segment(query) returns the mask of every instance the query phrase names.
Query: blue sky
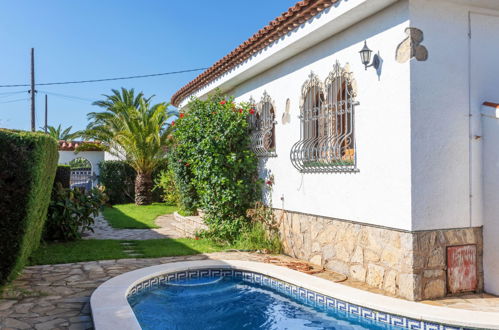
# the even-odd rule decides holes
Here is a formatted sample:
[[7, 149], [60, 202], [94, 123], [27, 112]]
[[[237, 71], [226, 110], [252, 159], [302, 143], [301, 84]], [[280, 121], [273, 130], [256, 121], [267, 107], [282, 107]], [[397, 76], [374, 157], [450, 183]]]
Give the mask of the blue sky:
[[[194, 0], [186, 1], [164, 0], [111, 0], [69, 1], [65, 0], [25, 1], [0, 0], [0, 85], [30, 83], [30, 48], [35, 47], [37, 83], [93, 79], [184, 70], [210, 66], [262, 27], [293, 5], [296, 0]], [[66, 127], [71, 125], [75, 130], [86, 127], [86, 113], [99, 110], [90, 103], [109, 92], [111, 88], [134, 88], [148, 95], [155, 94], [155, 102], [169, 101], [174, 92], [195, 77], [199, 73], [185, 73], [177, 75], [121, 81], [74, 85], [38, 86], [36, 105], [37, 111], [36, 127], [43, 126], [44, 92], [48, 92], [49, 102], [49, 125]], [[30, 130], [30, 105], [26, 86], [13, 88], [0, 88], [0, 127]]]

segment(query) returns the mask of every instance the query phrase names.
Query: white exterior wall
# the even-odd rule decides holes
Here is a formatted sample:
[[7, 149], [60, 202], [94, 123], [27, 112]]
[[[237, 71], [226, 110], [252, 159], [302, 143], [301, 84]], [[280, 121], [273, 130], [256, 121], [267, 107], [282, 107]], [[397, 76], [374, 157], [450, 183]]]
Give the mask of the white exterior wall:
[[72, 151], [59, 151], [59, 164], [68, 164], [71, 160], [79, 158], [84, 158], [88, 160], [91, 164], [92, 168], [92, 172], [99, 176], [100, 171], [98, 164], [103, 161], [105, 156], [105, 152], [101, 151], [84, 151], [76, 153]]
[[[276, 158], [269, 158], [265, 165], [275, 176], [273, 197], [274, 207], [300, 212], [402, 229], [411, 230], [410, 100], [409, 87], [409, 64], [397, 64], [393, 55], [398, 43], [405, 37], [404, 29], [408, 26], [408, 2], [402, 1], [305, 51], [232, 89], [227, 94], [235, 95], [237, 101], [247, 101], [251, 96], [258, 102], [265, 89], [275, 102], [276, 118], [279, 122], [276, 127]], [[358, 85], [357, 101], [361, 104], [355, 108], [356, 145], [358, 173], [343, 173], [301, 174], [290, 163], [290, 147], [300, 139], [300, 122], [298, 118], [302, 85], [312, 70], [323, 81], [332, 69], [336, 59], [342, 65], [349, 64]], [[373, 68], [365, 70], [358, 53], [367, 38], [370, 49], [380, 52], [383, 62], [380, 78]], [[281, 120], [288, 97], [290, 101], [290, 123], [283, 124]]]
[[499, 140], [499, 109], [484, 106], [482, 119], [484, 136], [483, 141], [484, 160], [483, 165], [484, 179], [483, 177], [484, 189], [483, 193], [484, 199], [484, 278], [485, 290], [490, 293], [499, 294], [499, 250], [497, 240], [499, 235], [499, 152], [497, 143]]
[[411, 62], [412, 154], [412, 168], [413, 196], [412, 205], [413, 228], [417, 230], [466, 227], [470, 226], [470, 189], [469, 114], [468, 14], [465, 8], [454, 4], [441, 1], [411, 0], [410, 8], [411, 14], [411, 26], [421, 29], [424, 33], [423, 45], [428, 49], [429, 56], [427, 61], [418, 62], [414, 58]]
[[491, 12], [491, 10], [472, 6], [476, 5], [499, 8], [499, 2], [495, 1], [476, 2], [463, 0], [449, 1], [437, 0], [410, 0], [411, 26], [421, 29], [424, 33], [423, 45], [428, 49], [429, 56], [427, 61], [411, 60], [411, 95], [412, 169], [412, 206], [413, 230], [420, 230], [469, 227], [483, 225], [482, 172], [482, 141], [474, 136], [481, 136], [480, 113], [480, 106], [485, 101], [480, 94], [483, 86], [473, 85], [471, 77], [481, 59], [471, 59], [473, 38], [469, 37], [471, 17], [476, 13]]

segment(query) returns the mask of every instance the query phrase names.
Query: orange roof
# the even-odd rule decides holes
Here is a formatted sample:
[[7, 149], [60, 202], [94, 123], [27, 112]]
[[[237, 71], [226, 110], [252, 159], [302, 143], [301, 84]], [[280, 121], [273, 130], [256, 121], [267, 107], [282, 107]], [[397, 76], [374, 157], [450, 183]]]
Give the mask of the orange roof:
[[302, 0], [297, 3], [256, 33], [251, 37], [236, 48], [175, 93], [171, 98], [171, 102], [174, 106], [178, 106], [181, 101], [192, 94], [197, 90], [214, 80], [234, 67], [249, 58], [250, 56], [264, 48], [290, 31], [302, 24], [328, 7], [329, 7], [340, 0]]
[[79, 146], [83, 144], [92, 144], [96, 145], [96, 146], [95, 150], [85, 150], [88, 151], [102, 151], [102, 149], [98, 146], [102, 143], [98, 141], [71, 141], [59, 140], [58, 143], [59, 143], [58, 150], [61, 151], [75, 151], [75, 149]]
[[499, 109], [499, 105], [498, 103], [488, 102], [484, 102], [483, 105]]

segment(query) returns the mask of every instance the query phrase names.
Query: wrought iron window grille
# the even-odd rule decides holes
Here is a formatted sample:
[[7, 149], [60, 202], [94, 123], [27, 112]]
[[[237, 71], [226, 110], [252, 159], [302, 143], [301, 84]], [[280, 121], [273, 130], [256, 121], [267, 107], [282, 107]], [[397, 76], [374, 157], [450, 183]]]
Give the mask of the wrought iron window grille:
[[355, 81], [347, 65], [343, 69], [337, 61], [323, 84], [312, 71], [302, 88], [300, 110], [300, 140], [293, 145], [290, 152], [290, 156], [293, 166], [303, 173], [341, 172], [357, 172], [356, 161], [355, 130], [354, 109], [358, 104], [355, 100]]
[[250, 115], [251, 141], [251, 146], [256, 155], [260, 157], [276, 157], [275, 146], [276, 142], [275, 127], [277, 123], [275, 119], [275, 111], [274, 102], [265, 90], [259, 103], [256, 105], [254, 100], [250, 98], [250, 104], [252, 104], [255, 111], [254, 115]]

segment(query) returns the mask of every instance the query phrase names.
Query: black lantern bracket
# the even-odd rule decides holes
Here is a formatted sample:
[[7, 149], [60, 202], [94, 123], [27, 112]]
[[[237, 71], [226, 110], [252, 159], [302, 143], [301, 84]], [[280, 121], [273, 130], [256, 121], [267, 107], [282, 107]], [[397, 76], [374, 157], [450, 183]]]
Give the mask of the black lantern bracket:
[[366, 71], [368, 67], [373, 67], [377, 72], [380, 67], [381, 63], [381, 58], [378, 50], [378, 53], [373, 55], [372, 61], [371, 63], [371, 58], [372, 50], [367, 46], [367, 42], [365, 40], [364, 46], [359, 52], [361, 59], [363, 65], [364, 63], [365, 69]]

